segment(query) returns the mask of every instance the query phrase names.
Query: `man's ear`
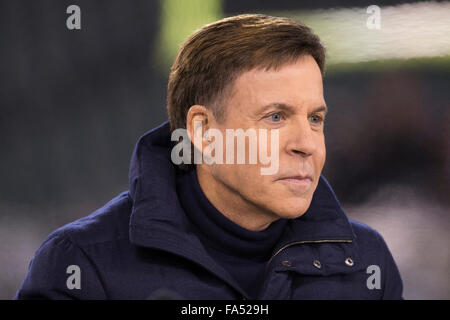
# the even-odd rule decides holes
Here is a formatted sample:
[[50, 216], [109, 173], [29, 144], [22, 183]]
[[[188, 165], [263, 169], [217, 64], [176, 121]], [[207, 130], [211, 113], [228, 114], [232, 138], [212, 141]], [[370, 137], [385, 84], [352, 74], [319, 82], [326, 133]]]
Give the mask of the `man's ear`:
[[202, 151], [209, 142], [205, 136], [205, 132], [209, 129], [213, 115], [207, 108], [201, 105], [192, 105], [187, 114], [186, 121], [186, 129], [190, 139], [192, 143], [197, 150]]

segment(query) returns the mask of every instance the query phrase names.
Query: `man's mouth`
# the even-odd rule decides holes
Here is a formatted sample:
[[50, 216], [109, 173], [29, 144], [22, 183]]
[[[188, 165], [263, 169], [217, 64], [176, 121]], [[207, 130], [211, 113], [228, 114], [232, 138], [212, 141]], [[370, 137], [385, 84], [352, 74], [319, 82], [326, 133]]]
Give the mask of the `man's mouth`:
[[313, 179], [308, 175], [296, 175], [292, 176], [286, 176], [282, 178], [278, 179], [278, 181], [288, 183], [292, 185], [304, 186], [308, 186], [312, 183]]

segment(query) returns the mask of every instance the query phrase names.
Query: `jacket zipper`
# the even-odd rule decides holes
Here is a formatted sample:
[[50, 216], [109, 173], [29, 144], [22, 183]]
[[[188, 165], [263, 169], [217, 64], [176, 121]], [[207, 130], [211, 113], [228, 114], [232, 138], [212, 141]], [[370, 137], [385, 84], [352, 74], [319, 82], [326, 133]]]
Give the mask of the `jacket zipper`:
[[273, 259], [274, 258], [281, 252], [285, 249], [291, 246], [300, 244], [304, 244], [323, 243], [350, 243], [354, 241], [349, 239], [350, 240], [344, 239], [345, 240], [337, 239], [329, 239], [325, 240], [311, 240], [297, 241], [287, 244], [283, 246], [275, 252], [275, 254], [271, 257], [267, 263], [267, 266], [269, 266]]

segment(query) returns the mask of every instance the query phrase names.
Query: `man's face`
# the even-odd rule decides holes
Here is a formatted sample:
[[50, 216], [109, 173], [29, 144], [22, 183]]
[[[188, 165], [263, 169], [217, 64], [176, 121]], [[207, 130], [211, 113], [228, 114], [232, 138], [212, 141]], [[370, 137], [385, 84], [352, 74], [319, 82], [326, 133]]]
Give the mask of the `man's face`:
[[221, 123], [213, 120], [210, 127], [220, 129], [225, 138], [227, 129], [253, 129], [257, 132], [261, 129], [268, 129], [268, 143], [270, 143], [270, 129], [279, 129], [279, 143], [278, 150], [268, 150], [279, 153], [279, 170], [271, 175], [261, 175], [261, 167], [269, 168], [269, 165], [255, 164], [248, 164], [248, 156], [245, 164], [215, 164], [210, 167], [212, 177], [230, 192], [225, 193], [231, 195], [229, 201], [242, 201], [270, 213], [275, 218], [295, 218], [301, 216], [308, 209], [325, 161], [326, 155], [323, 127], [326, 106], [323, 95], [322, 75], [316, 61], [310, 56], [304, 56], [294, 63], [285, 65], [276, 71], [260, 69], [254, 69], [244, 73], [236, 79], [231, 97], [227, 100], [225, 118]]

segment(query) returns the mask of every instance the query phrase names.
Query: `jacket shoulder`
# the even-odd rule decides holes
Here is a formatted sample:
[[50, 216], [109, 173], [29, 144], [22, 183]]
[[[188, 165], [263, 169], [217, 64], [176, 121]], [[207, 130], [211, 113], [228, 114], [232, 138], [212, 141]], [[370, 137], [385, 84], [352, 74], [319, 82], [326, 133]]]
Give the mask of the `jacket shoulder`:
[[[89, 215], [66, 225], [50, 233], [36, 252], [30, 263], [28, 272], [14, 299], [102, 299], [106, 297], [104, 287], [98, 270], [92, 257], [87, 253], [92, 250], [86, 250], [89, 245], [102, 244], [112, 241], [124, 239], [128, 240], [128, 223], [131, 210], [131, 202], [128, 196], [128, 192], [123, 192], [103, 206]], [[74, 276], [82, 271], [83, 276], [79, 286], [84, 290], [72, 290], [69, 282], [71, 278], [70, 271]]]
[[377, 266], [381, 270], [383, 286], [383, 299], [402, 299], [403, 291], [403, 285], [400, 273], [396, 263], [384, 239], [379, 232], [365, 224], [351, 219], [349, 219], [351, 225], [356, 237], [356, 241], [361, 255], [367, 264]]
[[79, 246], [84, 246], [122, 239], [128, 239], [128, 228], [132, 205], [128, 191], [124, 191], [112, 199], [104, 205], [87, 216], [83, 217], [61, 227], [52, 232], [47, 239], [55, 237], [67, 238]]
[[350, 218], [348, 218], [348, 219], [353, 230], [358, 240], [371, 241], [376, 240], [374, 241], [379, 241], [376, 239], [381, 236], [378, 231], [368, 225]]
[[360, 250], [366, 253], [366, 255], [372, 256], [376, 256], [380, 257], [384, 255], [389, 250], [382, 236], [378, 231], [364, 223], [354, 220], [349, 218], [349, 221], [356, 238], [356, 241]]

